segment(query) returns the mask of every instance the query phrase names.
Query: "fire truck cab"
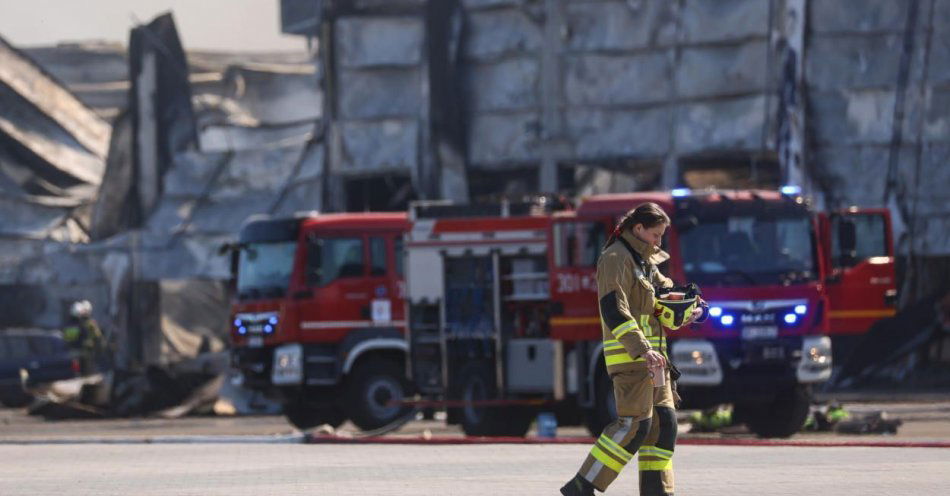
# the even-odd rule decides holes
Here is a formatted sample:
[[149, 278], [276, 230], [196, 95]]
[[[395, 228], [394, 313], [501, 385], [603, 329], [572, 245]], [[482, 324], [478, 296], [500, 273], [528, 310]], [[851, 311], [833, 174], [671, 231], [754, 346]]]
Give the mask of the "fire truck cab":
[[402, 242], [407, 227], [406, 214], [370, 213], [362, 214], [308, 214], [290, 218], [253, 217], [245, 225], [233, 250], [233, 265], [236, 275], [236, 292], [232, 310], [232, 362], [242, 374], [244, 386], [281, 400], [287, 420], [301, 429], [326, 423], [337, 427], [348, 418], [365, 431], [381, 427], [398, 418], [407, 409], [395, 403], [403, 400], [409, 390], [404, 370], [406, 350]]

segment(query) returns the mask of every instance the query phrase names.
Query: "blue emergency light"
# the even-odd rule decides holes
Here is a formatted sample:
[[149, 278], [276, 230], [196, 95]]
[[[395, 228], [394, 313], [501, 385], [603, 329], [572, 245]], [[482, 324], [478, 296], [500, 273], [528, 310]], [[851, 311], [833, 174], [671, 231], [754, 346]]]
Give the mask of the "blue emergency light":
[[689, 196], [691, 192], [691, 190], [687, 188], [676, 188], [671, 191], [672, 196], [677, 198]]
[[787, 185], [780, 188], [781, 193], [788, 196], [795, 196], [800, 195], [802, 191], [801, 187], [793, 185]]

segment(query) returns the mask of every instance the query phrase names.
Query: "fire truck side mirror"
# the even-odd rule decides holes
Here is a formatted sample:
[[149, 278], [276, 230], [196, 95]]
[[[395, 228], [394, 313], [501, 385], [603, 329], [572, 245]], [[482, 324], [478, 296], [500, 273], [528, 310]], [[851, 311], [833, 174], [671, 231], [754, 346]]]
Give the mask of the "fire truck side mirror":
[[227, 256], [229, 265], [229, 278], [227, 283], [229, 288], [235, 289], [237, 284], [237, 275], [239, 263], [239, 255], [243, 244], [235, 242], [234, 243], [228, 242], [219, 246], [218, 251], [218, 256]]
[[307, 243], [305, 269], [305, 279], [308, 287], [320, 286], [322, 277], [321, 270], [321, 262], [320, 262], [323, 240], [312, 233], [307, 237]]

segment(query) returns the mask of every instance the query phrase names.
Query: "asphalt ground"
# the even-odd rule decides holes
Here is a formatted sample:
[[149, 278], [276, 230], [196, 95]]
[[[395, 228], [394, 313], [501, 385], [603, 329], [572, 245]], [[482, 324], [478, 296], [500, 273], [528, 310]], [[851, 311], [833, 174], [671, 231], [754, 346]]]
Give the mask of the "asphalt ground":
[[[497, 444], [491, 440], [465, 440], [458, 428], [439, 421], [417, 420], [384, 437], [385, 443], [340, 444], [347, 440], [359, 441], [360, 433], [347, 423], [335, 433], [315, 432], [317, 443], [305, 443], [309, 439], [278, 417], [188, 417], [177, 419], [123, 419], [46, 421], [19, 410], [0, 410], [0, 495], [291, 495], [555, 495], [560, 485], [574, 473], [589, 449], [589, 434], [581, 427], [560, 427], [554, 444]], [[818, 494], [853, 495], [918, 495], [945, 494], [950, 486], [950, 448], [845, 446], [857, 444], [930, 445], [950, 446], [950, 400], [931, 399], [915, 402], [846, 404], [854, 415], [883, 410], [905, 422], [896, 436], [803, 433], [774, 445], [758, 445], [762, 442], [738, 427], [727, 434], [689, 434], [683, 422], [675, 460], [677, 494], [784, 495]], [[631, 465], [606, 494], [638, 494], [635, 465]]]
[[[31, 442], [35, 443], [52, 442], [60, 443], [77, 442], [145, 442], [166, 439], [185, 441], [189, 439], [226, 438], [230, 442], [239, 441], [242, 436], [253, 436], [255, 442], [266, 440], [282, 441], [301, 435], [280, 416], [192, 417], [173, 419], [156, 418], [48, 421], [41, 418], [27, 415], [23, 409], [0, 409], [0, 444]], [[884, 403], [849, 403], [844, 406], [854, 415], [861, 415], [877, 411], [885, 411], [890, 417], [899, 418], [904, 422], [896, 435], [842, 435], [831, 433], [799, 433], [791, 441], [838, 442], [950, 442], [950, 393], [946, 399], [931, 398], [925, 401]], [[462, 434], [458, 426], [447, 426], [441, 421], [416, 420], [385, 437], [390, 438], [422, 439], [427, 437], [446, 438], [461, 438]], [[715, 440], [755, 439], [741, 427], [728, 429], [728, 433], [690, 434], [687, 423], [680, 423], [680, 439]], [[585, 428], [574, 426], [560, 426], [557, 432], [560, 438], [579, 438], [577, 442], [585, 442], [589, 435]], [[360, 432], [348, 422], [333, 434], [345, 437], [360, 437]], [[681, 419], [689, 413], [681, 412]]]
[[[556, 495], [561, 484], [574, 474], [589, 448], [584, 445], [337, 445], [200, 443], [196, 444], [70, 444], [0, 445], [0, 494], [5, 496], [120, 495], [255, 495], [380, 495], [497, 496]], [[851, 448], [700, 446], [688, 445], [677, 447], [674, 464], [678, 495], [724, 495], [738, 496], [831, 494], [838, 495], [944, 495], [950, 485], [950, 449], [920, 448]], [[607, 491], [608, 495], [638, 495], [636, 467], [633, 463]]]

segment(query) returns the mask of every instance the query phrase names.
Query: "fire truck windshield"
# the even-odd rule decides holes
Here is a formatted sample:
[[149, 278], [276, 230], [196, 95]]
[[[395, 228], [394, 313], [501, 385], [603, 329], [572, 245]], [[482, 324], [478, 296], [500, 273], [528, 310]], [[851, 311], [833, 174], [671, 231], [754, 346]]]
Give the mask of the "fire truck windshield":
[[717, 219], [704, 218], [697, 225], [681, 229], [679, 234], [683, 265], [687, 280], [703, 285], [735, 286], [802, 283], [816, 278], [818, 272], [815, 257], [815, 247], [811, 221], [809, 216], [798, 216], [759, 218], [752, 216], [733, 216]]
[[242, 247], [240, 254], [238, 269], [237, 286], [239, 298], [245, 299], [249, 298], [280, 297], [284, 295], [288, 286], [292, 270], [296, 243], [292, 241], [285, 242], [250, 243]]

